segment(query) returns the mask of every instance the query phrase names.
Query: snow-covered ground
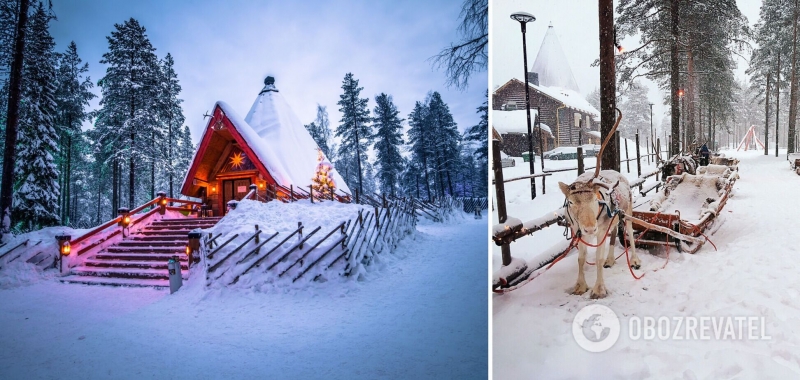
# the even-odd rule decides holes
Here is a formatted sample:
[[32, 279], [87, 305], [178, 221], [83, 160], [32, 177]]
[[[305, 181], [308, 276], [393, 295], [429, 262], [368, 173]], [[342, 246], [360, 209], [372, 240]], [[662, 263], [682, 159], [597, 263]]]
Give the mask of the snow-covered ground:
[[384, 266], [364, 281], [330, 282], [300, 290], [273, 289], [264, 293], [238, 289], [207, 290], [189, 285], [175, 294], [147, 289], [96, 287], [60, 283], [45, 278], [32, 285], [0, 290], [0, 379], [68, 378], [166, 378], [185, 379], [218, 378], [298, 379], [313, 378], [394, 378], [486, 378], [488, 365], [485, 249], [486, 245], [486, 219], [476, 220], [467, 215], [445, 224], [420, 221], [418, 233], [401, 241], [396, 253], [385, 255]]
[[[623, 261], [603, 272], [609, 297], [592, 301], [588, 292], [580, 297], [568, 294], [577, 279], [577, 263], [575, 251], [548, 271], [520, 289], [504, 295], [493, 296], [493, 378], [665, 378], [676, 379], [765, 378], [800, 378], [800, 278], [797, 274], [800, 233], [793, 222], [800, 211], [800, 204], [795, 200], [800, 189], [800, 177], [790, 170], [783, 151], [778, 159], [756, 151], [744, 152], [726, 151], [726, 155], [740, 158], [740, 178], [734, 186], [734, 194], [713, 227], [716, 231], [711, 237], [719, 251], [707, 244], [694, 256], [671, 251], [669, 264], [663, 269], [665, 257], [641, 252], [643, 278], [634, 281]], [[767, 340], [671, 340], [631, 340], [628, 334], [628, 324], [632, 317], [662, 317], [764, 317]], [[592, 304], [606, 305], [615, 312], [621, 323], [621, 336], [614, 346], [602, 353], [591, 353], [581, 348], [573, 337], [571, 325], [578, 309]], [[548, 194], [531, 202], [525, 190], [513, 190], [508, 213], [525, 221], [562, 205], [563, 198], [551, 176], [547, 182]], [[551, 227], [510, 245], [513, 256], [529, 259], [561, 239], [562, 227]], [[596, 274], [595, 267], [586, 267], [587, 284], [592, 287]], [[500, 268], [499, 248], [493, 248], [493, 270]]]

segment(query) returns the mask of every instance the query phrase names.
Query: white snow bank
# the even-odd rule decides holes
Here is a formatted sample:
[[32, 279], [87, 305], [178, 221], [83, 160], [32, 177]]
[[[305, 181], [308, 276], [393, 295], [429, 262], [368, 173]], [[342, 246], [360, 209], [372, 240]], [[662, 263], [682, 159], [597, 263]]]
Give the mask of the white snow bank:
[[89, 231], [85, 229], [74, 229], [67, 227], [60, 226], [47, 228], [14, 236], [7, 240], [5, 245], [0, 250], [0, 285], [0, 289], [10, 288], [33, 283], [56, 275], [57, 271], [53, 270], [56, 257], [59, 253], [58, 246], [55, 236], [60, 235], [70, 235], [73, 239]]

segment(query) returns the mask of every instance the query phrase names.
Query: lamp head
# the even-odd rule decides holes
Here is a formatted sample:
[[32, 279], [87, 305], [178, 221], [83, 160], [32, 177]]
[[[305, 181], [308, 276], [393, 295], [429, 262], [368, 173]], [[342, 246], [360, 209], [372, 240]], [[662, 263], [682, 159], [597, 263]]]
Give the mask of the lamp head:
[[526, 12], [516, 12], [510, 15], [511, 19], [512, 19], [521, 23], [526, 23], [536, 21], [536, 17], [531, 14]]

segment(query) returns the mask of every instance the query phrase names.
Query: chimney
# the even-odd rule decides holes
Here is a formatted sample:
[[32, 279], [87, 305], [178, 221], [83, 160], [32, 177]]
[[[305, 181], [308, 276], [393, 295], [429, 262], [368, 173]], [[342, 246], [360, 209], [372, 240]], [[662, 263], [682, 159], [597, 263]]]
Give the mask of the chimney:
[[538, 73], [532, 72], [528, 72], [527, 75], [527, 79], [529, 83], [534, 85], [539, 86], [539, 80]]
[[265, 87], [263, 88], [259, 94], [260, 95], [266, 92], [278, 92], [277, 88], [274, 86], [275, 78], [271, 76], [267, 76], [264, 81]]

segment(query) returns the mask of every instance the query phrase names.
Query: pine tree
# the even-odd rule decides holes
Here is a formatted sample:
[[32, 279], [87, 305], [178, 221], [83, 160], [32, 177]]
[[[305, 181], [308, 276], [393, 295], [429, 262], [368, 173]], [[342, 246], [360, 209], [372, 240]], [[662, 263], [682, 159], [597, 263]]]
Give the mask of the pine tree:
[[354, 162], [358, 183], [348, 183], [349, 186], [358, 188], [359, 193], [363, 193], [363, 169], [369, 142], [372, 136], [372, 129], [370, 125], [369, 109], [367, 108], [368, 98], [359, 98], [362, 87], [358, 87], [358, 82], [351, 73], [346, 73], [342, 86], [343, 92], [337, 104], [341, 106], [342, 118], [334, 134], [342, 140], [338, 150], [339, 157], [349, 156]]
[[320, 147], [318, 150], [318, 164], [315, 171], [315, 174], [312, 178], [312, 188], [316, 193], [316, 197], [320, 199], [324, 199], [331, 196], [335, 191], [336, 185], [333, 176], [332, 168], [333, 168], [332, 164], [326, 159], [323, 152]]
[[435, 161], [429, 163], [436, 164], [433, 168], [436, 175], [435, 179], [438, 183], [439, 191], [442, 198], [445, 194], [445, 189], [451, 195], [455, 194], [452, 182], [452, 178], [455, 171], [455, 162], [459, 153], [460, 133], [446, 103], [441, 99], [441, 95], [437, 92], [433, 92], [428, 97], [428, 112], [427, 116], [432, 127], [430, 133], [432, 134], [431, 139], [433, 143], [433, 153], [435, 157]]
[[[434, 145], [431, 122], [428, 116], [429, 110], [427, 105], [422, 102], [417, 101], [413, 110], [409, 115], [408, 119], [410, 128], [408, 131], [408, 139], [412, 156], [408, 166], [409, 173], [408, 176], [421, 177], [425, 192], [425, 196], [429, 199], [433, 196], [430, 188], [429, 167], [429, 160], [433, 159], [434, 151]], [[417, 186], [417, 197], [421, 197], [419, 185]]]
[[[642, 145], [644, 142], [644, 136], [649, 134], [650, 118], [650, 111], [649, 102], [647, 96], [648, 89], [638, 82], [634, 82], [624, 96], [626, 98], [620, 104], [620, 109], [625, 117], [625, 123], [620, 124], [619, 129], [622, 136], [629, 139], [634, 139], [637, 132], [641, 133], [640, 134]], [[649, 133], [643, 134], [644, 130]]]
[[60, 220], [58, 213], [58, 202], [60, 190], [58, 182], [58, 173], [54, 158], [58, 151], [55, 123], [56, 103], [55, 99], [56, 85], [56, 55], [54, 51], [55, 43], [47, 30], [51, 17], [40, 2], [29, 20], [28, 28], [22, 86], [22, 101], [20, 105], [20, 131], [18, 143], [18, 158], [16, 168], [17, 187], [14, 197], [14, 209], [17, 228], [28, 230], [57, 224]]
[[72, 41], [64, 54], [60, 54], [57, 75], [57, 87], [56, 96], [57, 112], [56, 123], [60, 138], [60, 166], [62, 195], [60, 202], [61, 218], [64, 224], [70, 224], [71, 208], [69, 203], [74, 183], [72, 175], [73, 169], [73, 160], [78, 159], [82, 123], [89, 119], [90, 114], [86, 110], [90, 100], [97, 96], [90, 91], [93, 85], [88, 77], [83, 77], [88, 70], [88, 63], [83, 64], [77, 52], [77, 45]]
[[[160, 124], [154, 109], [159, 109], [156, 103], [160, 93], [159, 83], [161, 76], [160, 69], [154, 48], [147, 37], [145, 28], [132, 18], [121, 24], [115, 24], [115, 29], [108, 38], [109, 50], [103, 56], [101, 63], [108, 64], [106, 74], [99, 82], [102, 92], [100, 116], [102, 120], [101, 127], [108, 129], [106, 133], [114, 133], [120, 135], [121, 139], [111, 139], [110, 159], [113, 166], [117, 208], [121, 205], [123, 162], [128, 161], [128, 207], [135, 207], [137, 162], [141, 169], [152, 167], [152, 162], [159, 150], [154, 141], [161, 138]], [[143, 180], [139, 187], [147, 185]]]
[[164, 167], [168, 181], [167, 180], [169, 197], [174, 197], [174, 188], [181, 185], [182, 179], [177, 170], [178, 162], [178, 157], [174, 148], [178, 145], [181, 135], [180, 126], [184, 123], [185, 119], [181, 105], [183, 100], [178, 98], [181, 88], [178, 79], [177, 74], [174, 69], [174, 60], [168, 52], [161, 64], [161, 73], [160, 118], [166, 126], [166, 138], [162, 143], [166, 146], [162, 153], [165, 154], [164, 160], [165, 164]]
[[396, 195], [399, 176], [403, 169], [403, 159], [400, 153], [399, 147], [403, 142], [401, 133], [403, 120], [398, 117], [399, 112], [393, 102], [391, 96], [383, 93], [375, 97], [376, 105], [374, 109], [373, 125], [376, 129], [376, 133], [373, 137], [375, 141], [374, 148], [376, 152], [378, 168], [377, 175], [380, 182], [380, 190], [382, 194]]
[[331, 154], [332, 153], [330, 146], [331, 132], [329, 122], [328, 114], [325, 106], [317, 105], [317, 113], [316, 118], [312, 123], [305, 125], [305, 127], [311, 135], [314, 140], [325, 155], [333, 160]]
[[475, 150], [475, 153], [480, 160], [488, 161], [488, 89], [485, 95], [486, 99], [482, 105], [477, 108], [477, 113], [479, 113], [481, 117], [479, 123], [469, 128], [464, 135], [464, 140], [477, 142], [478, 146]]

